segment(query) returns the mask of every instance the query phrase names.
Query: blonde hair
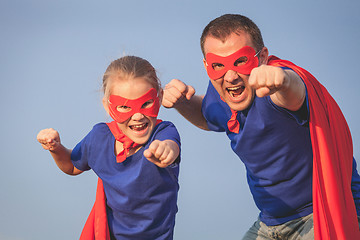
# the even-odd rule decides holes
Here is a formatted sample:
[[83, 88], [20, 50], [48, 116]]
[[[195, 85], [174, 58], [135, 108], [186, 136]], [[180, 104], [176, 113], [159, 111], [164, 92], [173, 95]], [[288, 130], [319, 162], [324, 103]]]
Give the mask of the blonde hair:
[[161, 82], [157, 76], [156, 71], [152, 65], [146, 60], [142, 58], [135, 56], [125, 56], [113, 61], [112, 61], [106, 70], [103, 76], [103, 82], [102, 86], [105, 98], [106, 97], [107, 99], [110, 95], [110, 91], [112, 86], [113, 81], [109, 81], [112, 76], [116, 74], [118, 79], [127, 80], [133, 78], [143, 78], [151, 84], [156, 90], [160, 95], [161, 91]]

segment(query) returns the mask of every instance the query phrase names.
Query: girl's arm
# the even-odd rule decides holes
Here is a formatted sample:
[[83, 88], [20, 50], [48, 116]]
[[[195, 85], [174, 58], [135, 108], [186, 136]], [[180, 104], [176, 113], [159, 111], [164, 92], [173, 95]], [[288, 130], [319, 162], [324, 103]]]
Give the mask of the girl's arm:
[[71, 175], [77, 175], [83, 172], [75, 167], [72, 163], [71, 158], [71, 152], [72, 150], [65, 148], [61, 143], [59, 133], [55, 130], [51, 128], [48, 129], [44, 129], [39, 132], [37, 136], [37, 140], [42, 146], [45, 150], [49, 150], [52, 156], [60, 170], [61, 170], [65, 173]]
[[179, 155], [180, 151], [178, 144], [172, 140], [167, 140], [161, 141], [159, 140], [155, 140], [150, 144], [149, 148], [144, 151], [144, 156], [151, 162], [162, 168], [168, 167], [170, 165], [176, 160]]

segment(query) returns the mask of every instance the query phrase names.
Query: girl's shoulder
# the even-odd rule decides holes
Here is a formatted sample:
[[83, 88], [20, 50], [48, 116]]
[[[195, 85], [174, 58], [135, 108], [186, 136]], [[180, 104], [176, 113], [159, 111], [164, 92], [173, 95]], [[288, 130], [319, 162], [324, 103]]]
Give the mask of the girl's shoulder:
[[159, 131], [162, 131], [168, 129], [175, 129], [176, 131], [176, 127], [172, 122], [168, 121], [161, 121], [161, 122], [157, 124], [154, 130], [155, 133]]
[[93, 139], [98, 139], [102, 137], [105, 137], [109, 135], [109, 133], [111, 133], [109, 128], [106, 123], [102, 122], [94, 125], [88, 134], [87, 137]]
[[105, 122], [102, 122], [98, 123], [94, 125], [92, 130], [95, 131], [109, 131], [109, 128]]
[[171, 126], [175, 126], [171, 121], [163, 120], [159, 120], [159, 124], [158, 122], [157, 126], [164, 126], [162, 127]]
[[168, 139], [173, 140], [177, 142], [180, 142], [180, 136], [175, 126], [172, 122], [168, 121], [162, 121], [156, 126], [150, 139], [150, 141], [152, 141], [156, 139], [160, 140], [164, 140]]

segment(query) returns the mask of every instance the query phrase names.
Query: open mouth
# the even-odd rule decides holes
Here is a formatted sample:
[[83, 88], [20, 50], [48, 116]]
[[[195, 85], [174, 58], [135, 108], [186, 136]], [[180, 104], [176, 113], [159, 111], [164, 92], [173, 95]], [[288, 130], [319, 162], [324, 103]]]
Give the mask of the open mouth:
[[234, 98], [236, 98], [240, 96], [243, 92], [245, 88], [244, 86], [239, 86], [237, 87], [232, 87], [226, 88], [226, 89], [231, 97]]
[[144, 123], [142, 124], [132, 125], [128, 127], [131, 129], [131, 130], [139, 132], [144, 131], [146, 128], [147, 130], [147, 128], [149, 124], [148, 123]]

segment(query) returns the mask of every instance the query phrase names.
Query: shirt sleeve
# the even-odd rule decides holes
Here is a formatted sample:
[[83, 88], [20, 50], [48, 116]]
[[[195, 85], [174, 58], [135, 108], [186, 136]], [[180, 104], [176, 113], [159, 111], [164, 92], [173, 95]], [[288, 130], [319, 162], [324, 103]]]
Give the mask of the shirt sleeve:
[[80, 142], [78, 143], [72, 151], [71, 155], [71, 159], [74, 166], [78, 169], [82, 171], [86, 171], [91, 169], [88, 164], [87, 152], [86, 149], [87, 149], [86, 144], [86, 140], [85, 138]]
[[[309, 111], [308, 104], [309, 106], [308, 99], [308, 94], [305, 83], [305, 99], [303, 104], [299, 110], [295, 111], [291, 111], [289, 110], [278, 106], [273, 103], [270, 97], [268, 97], [269, 100], [273, 106], [277, 109], [285, 112], [291, 116], [293, 118], [294, 118], [299, 125], [304, 125], [308, 123], [309, 119]], [[293, 70], [291, 69], [286, 67], [282, 67], [280, 68], [284, 69]]]
[[166, 140], [171, 140], [177, 143], [179, 147], [179, 155], [177, 159], [176, 159], [174, 163], [178, 163], [180, 162], [181, 150], [181, 141], [180, 136], [175, 126], [172, 122], [167, 121], [163, 121], [157, 125], [151, 138], [149, 142], [146, 147], [147, 148], [152, 141], [157, 140], [163, 141]]
[[175, 126], [172, 122], [166, 121], [164, 121], [159, 124], [158, 125], [154, 131], [154, 133], [152, 137], [151, 136], [151, 141], [156, 140], [164, 141], [165, 140], [172, 140], [178, 144], [180, 149], [181, 143], [180, 136]]
[[71, 155], [71, 159], [74, 166], [78, 169], [82, 171], [86, 171], [91, 169], [89, 162], [91, 154], [91, 145], [94, 140], [96, 141], [96, 132], [98, 132], [104, 127], [100, 124], [96, 124], [93, 128], [75, 147], [72, 151]]

